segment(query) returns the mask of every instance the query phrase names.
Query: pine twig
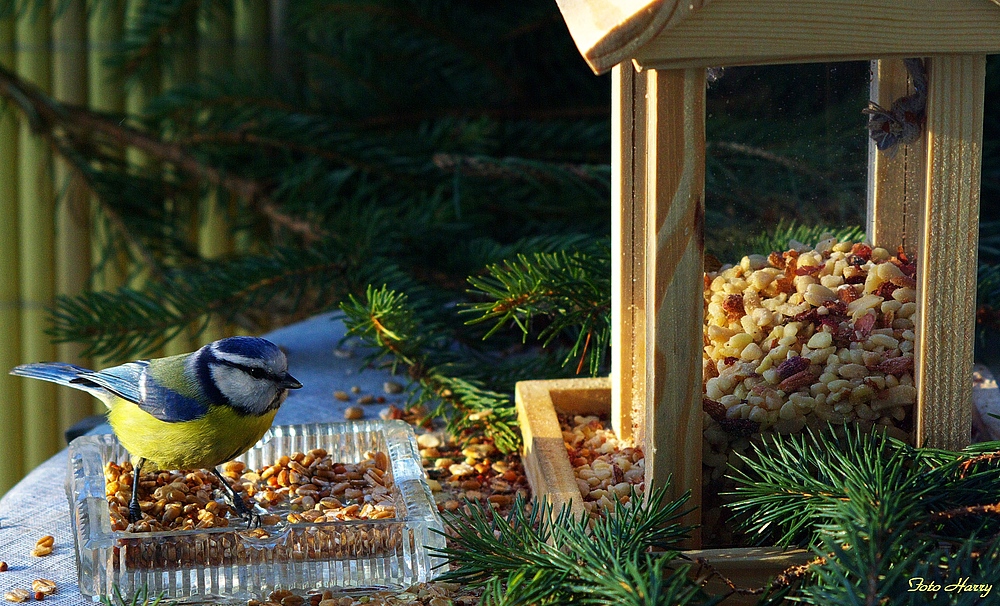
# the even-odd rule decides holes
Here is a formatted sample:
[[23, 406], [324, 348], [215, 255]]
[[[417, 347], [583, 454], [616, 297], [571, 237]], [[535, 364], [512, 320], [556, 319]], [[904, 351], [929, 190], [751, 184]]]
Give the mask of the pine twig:
[[929, 517], [928, 522], [935, 523], [951, 520], [964, 516], [996, 515], [1000, 514], [1000, 503], [989, 503], [991, 504], [974, 505], [951, 509], [934, 513]]
[[323, 239], [327, 234], [305, 221], [286, 214], [268, 194], [265, 187], [255, 180], [227, 173], [205, 163], [183, 146], [156, 138], [145, 132], [113, 120], [106, 116], [83, 108], [62, 104], [43, 95], [36, 87], [0, 65], [0, 95], [16, 104], [27, 117], [34, 133], [51, 139], [58, 128], [81, 140], [86, 140], [94, 133], [102, 135], [118, 145], [137, 148], [155, 159], [174, 164], [183, 171], [216, 186], [221, 187], [247, 201], [257, 210], [273, 222], [298, 235], [308, 244]]
[[813, 567], [825, 565], [828, 561], [825, 557], [820, 556], [815, 558], [804, 564], [800, 565], [791, 566], [775, 577], [771, 584], [771, 588], [783, 588], [790, 587], [805, 578]]

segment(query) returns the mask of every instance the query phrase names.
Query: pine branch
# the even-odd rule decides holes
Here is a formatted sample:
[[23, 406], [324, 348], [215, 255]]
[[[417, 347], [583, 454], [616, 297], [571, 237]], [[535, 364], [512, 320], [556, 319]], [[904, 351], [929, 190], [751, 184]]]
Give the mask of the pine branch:
[[579, 359], [577, 373], [587, 360], [591, 374], [596, 375], [606, 357], [610, 338], [610, 253], [604, 245], [587, 251], [567, 252], [553, 254], [537, 253], [531, 257], [519, 255], [516, 261], [488, 266], [488, 276], [474, 276], [469, 279], [473, 294], [485, 298], [486, 302], [469, 304], [467, 312], [479, 315], [468, 323], [492, 322], [492, 327], [486, 334], [487, 338], [509, 323], [516, 325], [527, 339], [538, 316], [551, 322], [538, 333], [537, 339], [548, 347], [558, 336], [569, 334], [574, 343], [563, 363], [574, 357]]
[[492, 391], [478, 381], [461, 378], [469, 367], [457, 361], [468, 357], [454, 350], [449, 331], [434, 321], [420, 322], [408, 296], [385, 287], [378, 289], [369, 286], [364, 300], [351, 296], [341, 305], [349, 335], [357, 336], [376, 349], [372, 360], [388, 357], [394, 372], [399, 364], [405, 365], [408, 376], [422, 387], [417, 403], [438, 403], [432, 415], [446, 417], [449, 431], [458, 437], [474, 432], [491, 439], [502, 452], [515, 452], [520, 444], [516, 411], [509, 395]]
[[746, 458], [743, 471], [734, 472], [739, 500], [732, 507], [743, 515], [749, 529], [761, 535], [770, 531], [782, 545], [810, 543], [818, 557], [804, 574], [797, 571], [793, 585], [772, 588], [791, 591], [789, 597], [808, 604], [959, 604], [947, 592], [913, 594], [912, 579], [936, 580], [944, 586], [963, 578], [992, 579], [984, 574], [997, 568], [994, 556], [1000, 528], [995, 514], [995, 483], [1000, 480], [1000, 443], [986, 443], [959, 453], [915, 448], [876, 434], [863, 434], [856, 428], [846, 428], [844, 438], [813, 432], [799, 436], [778, 436]]
[[0, 95], [17, 106], [24, 114], [36, 135], [60, 141], [53, 147], [72, 163], [75, 158], [73, 152], [85, 154], [87, 150], [77, 146], [90, 145], [91, 137], [98, 135], [105, 137], [107, 143], [121, 147], [133, 147], [158, 160], [168, 162], [185, 172], [212, 185], [220, 187], [249, 202], [251, 206], [274, 222], [301, 236], [308, 242], [316, 241], [324, 235], [307, 222], [285, 214], [270, 197], [266, 187], [253, 180], [227, 173], [205, 163], [183, 146], [164, 141], [138, 129], [125, 125], [119, 120], [82, 108], [62, 104], [44, 95], [33, 85], [20, 79], [16, 74], [0, 66]]
[[819, 171], [812, 166], [762, 148], [732, 141], [709, 141], [706, 147], [706, 151], [716, 150], [744, 155], [765, 160], [765, 161], [820, 179], [830, 179], [832, 175]]
[[200, 264], [189, 268], [166, 270], [161, 281], [149, 285], [141, 291], [124, 288], [114, 292], [88, 292], [75, 297], [59, 297], [53, 312], [54, 324], [50, 331], [57, 342], [73, 341], [87, 344], [87, 354], [123, 358], [135, 357], [157, 349], [188, 326], [200, 324], [203, 330], [211, 317], [229, 321], [250, 321], [248, 328], [258, 329], [273, 322], [273, 316], [294, 315], [296, 309], [304, 306], [302, 299], [310, 299], [307, 309], [322, 309], [334, 305], [347, 293], [378, 277], [394, 282], [407, 283], [393, 266], [386, 264], [377, 277], [354, 265], [334, 250], [316, 251], [279, 250], [272, 256], [249, 256], [227, 261]]
[[111, 64], [123, 71], [124, 75], [134, 81], [161, 63], [164, 43], [171, 33], [182, 26], [195, 16], [203, 4], [202, 0], [147, 0], [136, 8], [134, 17], [124, 36], [121, 52]]
[[[606, 164], [596, 166], [563, 164], [554, 166], [536, 162], [527, 162], [520, 158], [504, 158], [498, 159], [482, 156], [462, 156], [441, 153], [433, 155], [433, 161], [436, 166], [447, 172], [456, 172], [466, 175], [491, 179], [513, 179], [533, 182], [541, 180], [556, 180], [563, 181], [570, 177], [592, 185], [596, 185], [604, 189], [609, 185], [609, 168]], [[559, 173], [553, 172], [555, 168]]]
[[984, 338], [986, 329], [1000, 329], [1000, 265], [981, 262], [978, 267], [977, 278], [977, 299], [976, 304], [977, 314], [976, 320], [980, 339]]
[[[664, 503], [666, 489], [658, 489], [644, 502], [634, 491], [630, 496], [630, 505], [617, 504], [613, 512], [592, 522], [585, 516], [574, 520], [568, 508], [556, 513], [545, 503], [528, 511], [523, 500], [518, 499], [506, 519], [491, 508], [483, 508], [471, 503], [460, 513], [446, 514], [445, 523], [452, 538], [452, 547], [436, 550], [451, 561], [453, 568], [444, 575], [445, 580], [487, 587], [483, 604], [547, 604], [628, 605], [715, 604], [719, 599], [710, 599], [688, 576], [689, 564], [677, 564], [679, 543], [692, 528], [676, 525], [689, 494], [674, 502]], [[653, 556], [644, 552], [653, 545], [665, 550]]]

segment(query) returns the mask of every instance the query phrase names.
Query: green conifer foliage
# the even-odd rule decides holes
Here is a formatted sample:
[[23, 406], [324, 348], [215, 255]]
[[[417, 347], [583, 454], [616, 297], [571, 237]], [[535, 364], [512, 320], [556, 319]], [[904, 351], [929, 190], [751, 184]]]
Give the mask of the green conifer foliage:
[[[552, 0], [292, 0], [275, 23], [266, 72], [227, 71], [180, 77], [194, 20], [232, 19], [232, 2], [220, 0], [128, 0], [129, 26], [120, 44], [106, 51], [126, 86], [138, 86], [153, 73], [171, 83], [137, 115], [110, 114], [58, 103], [15, 72], [0, 67], [0, 98], [61, 156], [96, 196], [112, 238], [102, 259], [132, 258], [135, 280], [120, 290], [60, 298], [51, 315], [54, 339], [84, 343], [95, 356], [136, 357], [156, 350], [181, 331], [219, 320], [260, 332], [323, 310], [341, 309], [350, 333], [375, 346], [375, 359], [400, 367], [421, 386], [417, 399], [448, 419], [452, 431], [483, 433], [508, 453], [520, 441], [510, 395], [515, 380], [606, 372], [610, 337], [610, 82], [585, 68]], [[736, 507], [752, 531], [782, 545], [809, 545], [818, 559], [787, 582], [763, 588], [762, 603], [778, 604], [787, 594], [804, 604], [972, 604], [977, 595], [907, 593], [908, 579], [998, 578], [996, 444], [958, 454], [920, 451], [878, 437], [852, 435], [837, 441], [821, 437], [779, 439], [746, 465]], [[710, 90], [708, 103], [707, 250], [726, 262], [784, 246], [789, 237], [813, 244], [827, 224], [837, 229], [862, 223], [866, 136], [863, 117], [867, 64], [730, 69]], [[594, 524], [519, 504], [507, 520], [482, 509], [449, 520], [461, 549], [448, 551], [455, 580], [484, 584], [489, 604], [706, 604], [718, 601], [688, 579], [692, 564], [676, 561], [683, 528], [671, 524], [684, 501], [663, 505], [660, 494]], [[983, 189], [980, 313], [984, 326], [1000, 325], [1000, 234], [998, 136], [999, 62], [989, 62]], [[253, 246], [220, 259], [202, 259], [190, 235], [206, 194], [235, 203], [234, 230]], [[0, 0], [0, 17], [16, 11], [29, 20], [50, 6], [58, 17], [68, 0]], [[93, 20], [122, 2], [88, 1]]]

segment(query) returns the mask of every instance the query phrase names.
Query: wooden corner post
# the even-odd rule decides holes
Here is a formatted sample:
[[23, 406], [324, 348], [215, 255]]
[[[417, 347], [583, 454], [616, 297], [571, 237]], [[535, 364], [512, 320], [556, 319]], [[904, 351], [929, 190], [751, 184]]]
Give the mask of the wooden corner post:
[[612, 326], [612, 359], [611, 363], [612, 401], [611, 423], [616, 435], [625, 440], [633, 439], [633, 420], [635, 403], [645, 400], [645, 276], [644, 271], [646, 215], [645, 195], [646, 103], [646, 76], [635, 71], [631, 63], [623, 63], [612, 70]]
[[970, 442], [971, 396], [971, 376], [973, 360], [977, 274], [978, 229], [985, 79], [985, 55], [945, 55], [927, 59], [928, 85], [926, 131], [926, 193], [921, 213], [917, 263], [916, 382], [915, 445], [957, 450]]
[[[644, 445], [646, 460], [646, 490], [664, 485], [672, 475], [672, 499], [691, 489], [690, 506], [700, 506], [702, 478], [702, 385], [704, 262], [705, 69], [687, 69], [646, 71], [646, 211], [644, 268], [645, 282], [644, 367], [644, 399], [636, 403], [639, 409], [632, 419], [636, 442]], [[699, 523], [700, 509], [688, 515], [683, 523]], [[694, 535], [691, 546], [696, 548], [701, 537]]]
[[[901, 245], [908, 254], [914, 254], [917, 248], [919, 216], [924, 204], [924, 189], [926, 182], [926, 169], [925, 136], [910, 145], [899, 145], [894, 154], [878, 150], [873, 140], [869, 139], [866, 234], [872, 245], [884, 247], [893, 252]], [[885, 108], [890, 108], [897, 99], [912, 94], [914, 90], [902, 58], [871, 61], [872, 76], [870, 100]]]

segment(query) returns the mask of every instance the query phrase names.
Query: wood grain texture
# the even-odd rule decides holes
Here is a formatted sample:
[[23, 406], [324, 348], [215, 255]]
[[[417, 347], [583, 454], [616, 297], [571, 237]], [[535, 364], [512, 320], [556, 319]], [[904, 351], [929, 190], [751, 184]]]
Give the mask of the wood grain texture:
[[[636, 441], [643, 444], [645, 450], [647, 491], [671, 481], [673, 499], [688, 489], [692, 490], [691, 506], [699, 506], [702, 477], [702, 390], [703, 292], [704, 244], [703, 237], [705, 146], [705, 77], [703, 69], [647, 71], [647, 153], [646, 197], [647, 201], [645, 266], [646, 276], [646, 320], [645, 399], [638, 404], [646, 409], [633, 417]], [[685, 518], [685, 523], [697, 523], [700, 515], [697, 511]], [[690, 546], [696, 547], [701, 539], [695, 535]]]
[[523, 441], [522, 461], [535, 498], [545, 497], [557, 511], [566, 506], [570, 507], [575, 517], [585, 514], [583, 503], [567, 453], [556, 411], [556, 403], [561, 411], [576, 414], [607, 414], [610, 409], [610, 381], [605, 378], [593, 379], [571, 379], [547, 381], [526, 381], [517, 383], [515, 387], [515, 400]]
[[917, 389], [915, 441], [917, 445], [956, 450], [968, 444], [971, 437], [971, 371], [973, 362], [979, 209], [985, 75], [985, 55], [935, 57], [928, 60], [927, 141], [927, 180], [917, 264], [918, 277], [917, 298], [918, 309], [915, 376]]
[[[918, 237], [918, 217], [923, 205], [926, 176], [926, 164], [925, 137], [921, 136], [914, 144], [897, 146], [894, 154], [878, 151], [873, 140], [869, 139], [866, 233], [870, 242], [894, 252], [900, 244], [908, 254], [915, 254]], [[913, 93], [913, 87], [909, 80], [908, 73], [901, 59], [872, 60], [871, 100], [884, 108], [890, 108], [895, 100]]]
[[612, 122], [612, 215], [612, 402], [611, 424], [617, 435], [626, 440], [632, 439], [633, 403], [644, 399], [645, 319], [645, 279], [643, 266], [645, 246], [645, 106], [646, 80], [644, 75], [637, 74], [630, 64], [623, 64], [613, 69]]
[[794, 0], [714, 0], [703, 8], [692, 13], [683, 21], [653, 38], [636, 52], [634, 58], [641, 67], [662, 69], [701, 66], [859, 60], [954, 53], [1000, 53], [1000, 7], [986, 0]]
[[629, 59], [645, 44], [656, 35], [680, 22], [709, 2], [709, 0], [556, 0], [572, 36], [581, 54], [595, 73], [604, 73], [620, 63]]

